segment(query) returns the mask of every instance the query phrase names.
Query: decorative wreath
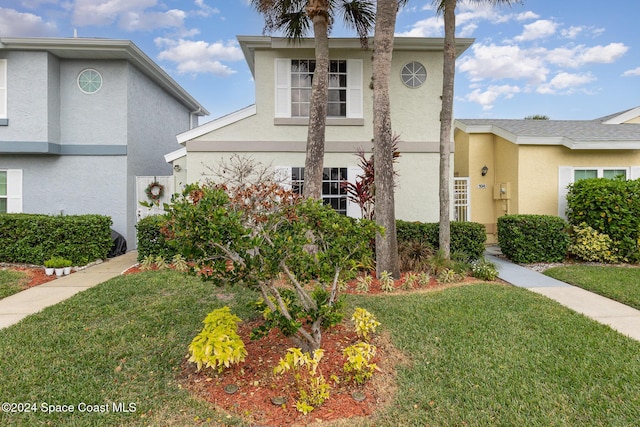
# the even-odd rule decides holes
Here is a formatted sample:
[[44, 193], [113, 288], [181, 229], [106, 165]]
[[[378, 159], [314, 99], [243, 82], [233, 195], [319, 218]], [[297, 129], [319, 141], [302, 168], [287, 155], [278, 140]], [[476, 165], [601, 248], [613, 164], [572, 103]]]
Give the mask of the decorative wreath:
[[153, 201], [157, 201], [163, 197], [164, 193], [164, 186], [159, 183], [160, 182], [155, 181], [151, 183], [148, 186], [145, 191], [148, 198]]

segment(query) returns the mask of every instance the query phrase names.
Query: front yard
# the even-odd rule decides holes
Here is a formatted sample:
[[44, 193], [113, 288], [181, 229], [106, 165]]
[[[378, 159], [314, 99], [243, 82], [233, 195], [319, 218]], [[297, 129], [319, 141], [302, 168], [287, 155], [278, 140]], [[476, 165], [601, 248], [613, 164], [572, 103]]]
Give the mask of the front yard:
[[[547, 299], [524, 290], [497, 284], [473, 284], [432, 292], [348, 296], [349, 314], [354, 306], [363, 307], [375, 314], [397, 350], [402, 352], [406, 361], [397, 366], [397, 391], [391, 405], [375, 412], [371, 417], [349, 425], [397, 426], [402, 425], [476, 426], [499, 425], [547, 425], [634, 426], [640, 418], [640, 344]], [[245, 321], [257, 316], [247, 305], [257, 297], [245, 289], [224, 289], [174, 271], [156, 271], [118, 277], [30, 317], [12, 327], [0, 331], [0, 394], [3, 402], [35, 404], [35, 413], [0, 413], [0, 424], [10, 426], [54, 425], [59, 426], [119, 426], [252, 425], [216, 409], [184, 388], [180, 373], [190, 340], [201, 329], [204, 316], [213, 309], [227, 305]], [[239, 408], [250, 417], [251, 408]]]

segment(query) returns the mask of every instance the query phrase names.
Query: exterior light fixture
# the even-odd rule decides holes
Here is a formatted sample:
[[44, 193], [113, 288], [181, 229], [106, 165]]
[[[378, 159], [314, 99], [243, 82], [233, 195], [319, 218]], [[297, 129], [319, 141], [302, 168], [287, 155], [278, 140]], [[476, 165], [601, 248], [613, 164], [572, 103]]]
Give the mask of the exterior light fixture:
[[488, 172], [488, 168], [485, 164], [485, 167], [484, 165], [481, 171], [482, 176], [486, 176]]

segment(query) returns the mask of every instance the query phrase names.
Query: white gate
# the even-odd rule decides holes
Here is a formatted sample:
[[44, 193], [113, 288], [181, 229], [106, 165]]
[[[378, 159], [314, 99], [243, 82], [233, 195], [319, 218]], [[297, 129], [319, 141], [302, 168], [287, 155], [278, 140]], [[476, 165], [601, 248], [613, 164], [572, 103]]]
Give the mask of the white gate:
[[456, 177], [454, 180], [454, 219], [457, 221], [461, 221], [465, 222], [470, 220], [470, 197], [469, 193], [470, 179], [469, 177]]
[[[164, 213], [163, 204], [170, 202], [173, 191], [173, 176], [136, 176], [137, 208], [137, 221], [148, 216]], [[162, 193], [162, 194], [156, 201], [147, 194], [148, 190], [156, 197]], [[147, 207], [140, 204], [140, 202], [150, 203], [152, 207]], [[157, 185], [152, 184], [157, 183]]]

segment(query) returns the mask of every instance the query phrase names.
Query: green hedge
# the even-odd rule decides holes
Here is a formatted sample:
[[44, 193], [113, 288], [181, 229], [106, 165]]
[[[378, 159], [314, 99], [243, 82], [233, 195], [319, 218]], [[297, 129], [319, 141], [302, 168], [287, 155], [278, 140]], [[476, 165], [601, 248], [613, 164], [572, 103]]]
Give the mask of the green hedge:
[[508, 259], [518, 263], [553, 262], [563, 261], [566, 257], [570, 242], [567, 222], [560, 217], [547, 215], [506, 215], [498, 219], [498, 242], [502, 252]]
[[161, 226], [166, 219], [166, 215], [153, 215], [144, 218], [139, 221], [136, 226], [137, 230], [137, 239], [138, 261], [141, 262], [148, 256], [161, 256], [169, 262], [177, 252], [166, 243], [164, 236], [161, 232]]
[[[482, 258], [485, 250], [486, 230], [484, 225], [472, 222], [451, 222], [450, 228], [451, 232], [451, 239], [450, 248], [451, 252], [463, 253], [474, 259], [478, 259]], [[426, 242], [437, 250], [439, 246], [439, 223], [432, 223], [410, 222], [399, 220], [396, 223], [398, 242], [416, 240]]]
[[638, 244], [640, 237], [640, 180], [602, 179], [593, 178], [580, 180], [569, 186], [567, 216], [571, 224], [577, 226], [584, 223], [601, 233], [608, 235], [613, 241], [613, 248], [618, 256], [623, 260], [634, 262], [640, 262], [640, 249]]
[[37, 214], [0, 214], [0, 262], [38, 264], [43, 265], [44, 261], [54, 256], [59, 256], [71, 260], [74, 265], [85, 265], [98, 259], [105, 259], [112, 246], [111, 231], [112, 221], [110, 217], [99, 215], [84, 215], [52, 216]]

